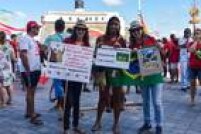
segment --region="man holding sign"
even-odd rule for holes
[[[58,45],[57,47],[57,43],[59,46],[63,41],[66,35],[64,33],[65,26],[65,22],[61,18],[55,21],[55,31],[56,33],[52,35],[49,35],[46,39],[44,43],[48,48],[49,52],[48,59],[48,61],[53,62],[61,62],[62,60],[62,50],[63,52],[64,48],[60,47],[62,49],[60,52],[59,47]],[[57,103],[56,108],[61,109],[59,108],[63,109],[64,95],[64,85],[65,81],[58,79],[53,79],[53,83],[52,88],[54,88],[55,92],[56,100],[57,98]]]

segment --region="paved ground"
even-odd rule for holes
[[[36,127],[30,124],[29,124],[28,120],[24,120],[24,97],[25,93],[19,89],[19,85],[16,83],[17,90],[15,88],[13,105],[3,109],[0,109],[0,134],[62,134],[62,124],[57,120],[58,114],[54,111],[49,111],[53,104],[48,101],[48,90],[49,86],[45,86],[45,89],[40,88],[37,90],[36,101],[36,106],[38,112],[42,113],[42,118],[45,122],[44,126],[40,127]],[[200,97],[197,97],[197,106],[191,108],[188,104],[188,94],[179,90],[177,85],[173,85],[165,84],[164,89],[164,113],[165,117],[164,130],[164,134],[201,134],[201,101]],[[122,113],[121,122],[121,134],[137,134],[137,129],[142,123],[142,111],[141,107],[127,107],[125,111]],[[81,127],[87,131],[87,134],[93,133],[90,131],[91,127],[94,122],[96,114],[96,111],[86,111],[81,119],[80,123]],[[82,93],[81,103],[82,107],[90,106],[91,107],[96,106],[98,97],[98,92],[93,92],[91,93]],[[103,126],[102,131],[94,133],[97,134],[112,134],[111,130],[112,124],[112,113],[105,113],[103,119]],[[128,101],[141,102],[141,97],[138,95],[136,95],[133,89],[127,97]]]

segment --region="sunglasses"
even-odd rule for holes
[[[137,29],[132,29],[129,31],[134,32],[139,32],[143,29],[139,28],[135,28]]]
[[[86,31],[86,29],[84,28],[77,28],[78,31]]]

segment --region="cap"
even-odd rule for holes
[[[87,28],[86,24],[84,20],[78,20],[76,23],[75,28],[82,28],[87,29]]]
[[[128,30],[138,29],[139,28],[143,28],[143,27],[139,21],[135,20],[131,22],[130,25],[130,29]]]
[[[36,27],[40,28],[42,26],[40,25],[35,21],[29,21],[27,24],[27,29],[32,29],[30,28]]]

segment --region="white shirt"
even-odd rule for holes
[[[187,49],[188,48],[181,48],[180,51],[180,62],[187,62],[189,58],[189,55]],[[181,46],[185,45],[187,47],[187,45],[188,45],[193,41],[192,38],[187,38],[189,39],[185,38],[181,38],[180,40],[179,38],[179,46]]]
[[[36,71],[41,69],[40,55],[39,48],[38,44],[37,43],[32,37],[28,35],[24,35],[24,36],[20,38],[19,43],[19,49],[22,50],[27,50],[28,61],[30,68],[30,70],[31,72]],[[25,68],[24,68],[23,64],[21,64],[20,69],[21,72],[25,72]]]

